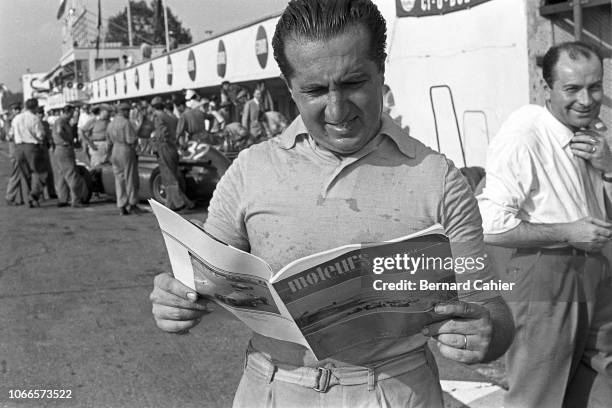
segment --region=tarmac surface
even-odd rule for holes
[[[80,209],[56,208],[56,200],[43,201],[40,208],[15,207],[0,203],[0,378],[0,407],[229,407],[241,374],[245,349],[250,334],[248,328],[225,312],[218,311],[207,316],[199,326],[186,335],[166,334],[155,326],[148,298],[155,274],[171,270],[162,236],[152,213],[120,217],[112,197],[94,197],[90,206]],[[439,357],[439,364],[448,407],[501,406],[503,370],[499,363],[468,367]],[[15,390],[63,390],[72,398],[14,399]],[[4,194],[9,170],[6,142],[0,142],[0,188]],[[188,218],[205,219],[205,208],[184,215]]]

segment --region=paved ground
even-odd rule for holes
[[[56,208],[55,201],[44,202],[40,208],[10,207],[0,203],[0,392],[0,407],[229,407],[241,370],[243,353],[249,334],[244,325],[221,312],[212,314],[196,329],[185,336],[166,334],[156,328],[151,316],[148,298],[155,275],[170,268],[161,236],[152,215],[119,217],[113,201],[101,197],[86,209]],[[499,364],[469,367],[439,359],[444,387],[448,392],[447,407],[500,406],[500,388],[488,385],[490,381],[497,383],[503,376]],[[70,390],[73,398],[60,400],[10,400],[10,390],[42,389]],[[9,165],[5,145],[0,145],[0,190],[4,192]],[[204,218],[205,208],[186,215],[190,218]]]

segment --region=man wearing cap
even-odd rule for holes
[[[154,110],[154,116],[155,142],[161,179],[166,191],[166,201],[165,205],[172,210],[178,211],[185,208],[190,209],[194,206],[193,202],[189,200],[181,187],[179,175],[179,159],[176,132],[177,124],[178,120],[164,111],[164,102],[161,97],[157,96],[152,99],[151,105]]]
[[[274,55],[300,114],[280,137],[272,138],[242,151],[217,185],[203,229],[222,242],[261,257],[276,271],[295,259],[350,243],[388,241],[438,223],[444,227],[456,259],[482,258],[483,266],[455,274],[457,282],[494,279],[484,256],[482,226],[477,203],[463,177],[452,162],[408,135],[382,112],[382,87],[384,83],[386,22],[371,0],[292,0],[279,19],[273,39]],[[243,375],[234,399],[234,407],[381,407],[440,408],[444,406],[436,364],[428,348],[428,337],[434,340],[443,356],[466,363],[489,361],[502,355],[513,338],[512,318],[499,293],[493,290],[459,290],[457,301],[437,303],[432,310],[442,321],[424,326],[419,333],[362,342],[358,341],[327,359],[318,360],[307,347],[255,333],[247,349]],[[157,275],[151,297],[156,325],[169,332],[183,332],[205,321],[206,306],[196,293],[168,274]],[[410,317],[398,317],[395,322],[400,327],[410,321]]]
[[[69,200],[73,208],[84,207],[83,200],[87,192],[87,188],[83,179],[77,170],[76,164],[73,127],[70,123],[75,108],[69,104],[62,109],[60,117],[55,121],[52,127],[52,135],[54,146],[54,162],[56,166],[55,188],[58,199],[57,207],[61,207],[68,206]]]
[[[95,169],[99,168],[100,165],[106,161],[108,154],[108,143],[106,137],[106,132],[110,119],[111,106],[106,104],[102,104],[92,110],[95,116],[86,123],[83,126],[80,130],[82,138],[86,141],[88,153],[90,158],[90,165]]]
[[[114,118],[109,124],[106,131],[109,152],[115,178],[115,189],[117,204],[120,215],[127,215],[132,212],[139,213],[142,211],[138,206],[138,190],[139,186],[138,165],[138,159],[136,151],[136,147],[138,142],[136,131],[129,120],[130,105],[126,103],[120,103],[117,108],[117,113]]]

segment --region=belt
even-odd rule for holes
[[[42,146],[42,143],[34,143],[22,142],[20,143],[14,143],[17,145],[33,145]]]
[[[335,367],[331,362],[322,367],[301,367],[275,363],[267,358],[264,354],[253,350],[249,347],[245,362],[245,369],[250,369],[265,377],[269,382],[278,381],[299,385],[323,393],[335,385],[363,385],[367,384],[369,389],[373,390],[376,382],[401,375],[428,363],[425,350],[421,349],[372,367],[355,366],[341,367]]]

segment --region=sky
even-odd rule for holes
[[[29,69],[32,73],[49,71],[58,63],[61,55],[62,35],[62,22],[56,18],[60,0],[0,0],[0,83],[4,83],[13,93],[21,91],[20,77]],[[207,30],[212,30],[214,34],[271,14],[283,10],[288,0],[165,0],[167,5],[182,22],[183,26],[190,29],[194,41],[205,39]],[[107,18],[117,13],[127,5],[128,0],[101,0],[103,18]],[[97,12],[97,0],[77,0],[83,2],[89,11]]]

